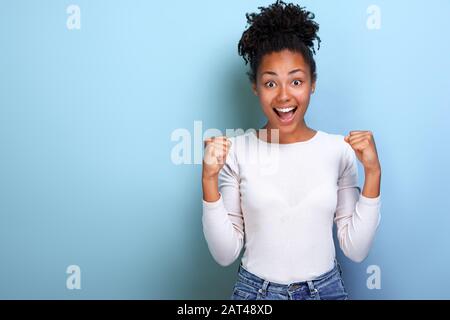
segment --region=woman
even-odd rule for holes
[[[373,136],[370,131],[350,131],[347,136],[326,133],[307,126],[304,117],[316,84],[316,65],[313,57],[315,40],[321,45],[317,34],[319,27],[311,13],[296,5],[278,1],[256,14],[246,14],[250,26],[243,34],[238,46],[239,53],[250,66],[249,76],[253,91],[258,97],[267,121],[263,129],[233,137],[214,137],[206,140],[202,176],[203,198],[203,230],[211,254],[220,265],[227,266],[236,261],[245,243],[245,249],[238,272],[238,278],[231,299],[348,299],[335,254],[332,230],[335,221],[340,247],[346,256],[357,263],[363,261],[368,254],[380,220],[380,187],[381,169]],[[246,155],[256,153],[260,147],[276,147],[277,153],[276,161],[268,156],[264,163],[276,164],[276,169],[271,172],[261,170],[262,164],[246,161]],[[358,185],[357,157],[364,168],[365,179],[362,193]]]

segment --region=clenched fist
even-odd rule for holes
[[[212,137],[204,141],[205,145],[205,149],[203,161],[203,173],[202,171],[203,178],[212,178],[217,177],[221,169],[225,165],[226,157],[231,146],[231,141],[225,136],[220,136],[218,137]]]
[[[355,152],[358,159],[362,164],[365,170],[369,172],[376,172],[381,169],[376,148],[375,141],[373,135],[371,131],[364,131],[356,130],[350,132],[344,139],[352,148]]]

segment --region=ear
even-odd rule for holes
[[[314,81],[311,86],[311,94],[313,94],[316,88],[316,82]]]
[[[253,93],[257,96],[258,94],[256,88],[256,84],[254,81],[252,84],[252,89]]]

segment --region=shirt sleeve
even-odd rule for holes
[[[369,198],[362,195],[358,183],[358,172],[356,155],[352,148],[347,144],[341,163],[338,181],[338,186],[337,205],[335,217],[335,222],[337,226],[337,234],[340,247],[346,256],[350,259],[356,262],[361,262],[367,257],[381,219],[380,209],[381,205],[381,195],[375,198]]]
[[[227,266],[233,263],[238,257],[242,249],[244,241],[244,221],[240,203],[239,176],[239,171],[234,150],[234,143],[232,143],[224,165],[219,173],[218,180],[218,185],[220,197],[216,202],[208,202],[202,199],[203,205],[203,213],[202,217],[203,231],[209,250],[216,262],[222,266]]]

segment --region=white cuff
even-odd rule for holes
[[[381,204],[381,194],[378,196],[374,198],[370,198],[365,196],[361,193],[359,199],[359,203],[361,203],[365,205],[372,206],[377,206]]]
[[[220,192],[219,193],[220,196],[219,199],[213,202],[209,202],[202,199],[203,205],[204,208],[209,209],[214,209],[222,205],[223,201],[223,198]]]

